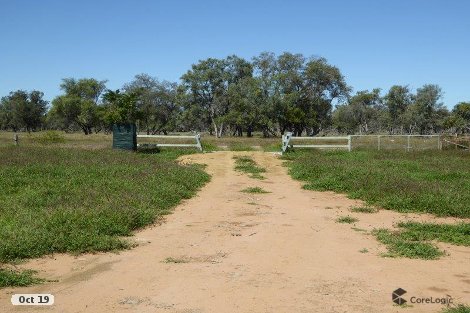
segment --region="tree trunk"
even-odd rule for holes
[[[247,127],[247,137],[253,137],[252,131],[253,133],[253,128],[251,125]]]
[[[214,130],[216,137],[218,137],[218,130],[217,125],[213,119],[212,118],[212,122]]]
[[[219,128],[219,132],[217,136],[219,138],[221,138],[224,127],[224,123],[222,122]]]

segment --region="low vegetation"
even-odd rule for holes
[[[246,188],[242,190],[241,191],[241,192],[250,193],[255,193],[259,194],[268,193],[270,192],[266,191],[260,187],[250,187]]]
[[[10,269],[4,269],[0,268],[0,288],[5,287],[21,287],[28,286],[39,283],[43,282],[44,280],[40,278],[34,276],[35,272],[30,270],[17,271]]]
[[[362,206],[358,207],[353,207],[349,210],[352,212],[359,213],[377,213],[378,211],[378,209],[373,207],[365,206]]]
[[[446,224],[425,223],[409,222],[401,222],[396,225],[403,230],[400,233],[400,237],[409,241],[427,241],[436,240],[442,242],[450,243],[455,245],[470,246],[470,223]]]
[[[385,229],[379,229],[372,232],[376,236],[377,240],[386,246],[389,252],[383,255],[389,257],[404,257],[416,259],[429,259],[427,260],[437,259],[444,254],[444,253],[437,248],[434,244],[428,242],[424,242],[417,240],[409,240],[401,236],[400,232],[393,232],[389,230]]]
[[[63,133],[62,132],[54,131],[45,131],[35,136],[33,140],[41,144],[43,144],[64,143],[65,141],[65,137]]]
[[[358,219],[350,216],[342,216],[336,219],[337,224],[338,223],[345,223],[350,224],[354,223],[358,221]]]
[[[458,304],[458,305],[452,307],[446,308],[442,310],[442,313],[470,313],[470,306],[462,304]]]
[[[304,151],[287,153],[283,158],[294,161],[287,163],[290,169],[290,174],[295,178],[306,182],[304,188],[314,190],[328,190],[348,194],[349,198],[362,199],[372,205],[401,212],[419,212],[430,213],[440,216],[451,216],[465,218],[470,218],[470,192],[470,166],[470,153],[455,151],[427,151],[417,152],[361,151],[346,152],[340,151]]]
[[[439,250],[431,241],[437,241],[444,242],[456,245],[470,246],[470,223],[446,224],[423,223],[411,222],[401,222],[396,225],[401,229],[395,232],[384,229],[375,230],[373,233],[379,241],[386,245],[389,251],[389,256],[400,256],[412,258],[436,259],[445,253]]]
[[[236,156],[234,157],[235,161],[235,169],[238,171],[244,172],[245,173],[250,174],[249,177],[259,179],[264,179],[266,178],[260,174],[266,172],[265,168],[263,168],[257,165],[257,164],[251,157],[247,156]]]
[[[152,223],[161,216],[170,212],[172,208],[183,199],[191,197],[197,190],[209,180],[209,176],[197,166],[185,166],[177,164],[174,159],[183,153],[178,151],[170,151],[157,154],[133,153],[100,149],[94,150],[63,148],[49,146],[37,147],[18,147],[0,147],[0,187],[1,191],[0,200],[0,263],[11,262],[57,252],[77,253],[120,249],[129,247],[131,243],[123,237],[131,235],[133,230]],[[9,281],[17,274],[1,270],[0,280]],[[18,274],[22,279],[31,274],[27,273]]]
[[[181,258],[167,257],[164,261],[164,263],[171,263],[175,264],[188,263],[189,261],[185,258]]]

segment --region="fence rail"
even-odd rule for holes
[[[333,149],[346,149],[351,152],[351,136],[343,136],[321,137],[295,137],[291,135],[293,134],[289,132],[282,136],[282,152],[286,152],[288,148],[304,148]],[[342,144],[344,145],[338,144],[291,144],[291,142],[296,140],[321,140],[336,141],[347,140],[347,144]]]
[[[194,147],[198,149],[198,150],[202,152],[203,150],[201,142],[201,138],[200,134],[196,134],[196,135],[189,136],[185,135],[181,136],[173,135],[137,135],[137,138],[148,138],[171,139],[193,139],[195,140],[195,144],[180,143],[142,143],[144,144],[138,143],[137,146],[144,146],[167,147]]]
[[[282,152],[286,152],[290,148],[306,148],[329,149],[346,149],[349,151],[363,147],[372,148],[379,150],[386,149],[403,149],[407,151],[425,149],[435,149],[442,150],[443,142],[454,144],[438,135],[357,135],[341,136],[319,137],[296,137],[290,132],[282,136]],[[305,141],[324,141],[320,144],[310,143],[305,143]],[[459,147],[469,149],[463,145],[458,145]],[[344,144],[338,141],[348,141]],[[299,141],[304,141],[300,144]],[[329,143],[324,143],[326,141]]]
[[[469,150],[470,152],[470,143],[469,141],[469,146],[467,146],[454,142],[444,139],[442,140],[445,142],[451,144],[457,147],[460,147],[466,150]]]

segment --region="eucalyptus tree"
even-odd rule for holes
[[[135,123],[142,118],[142,113],[139,109],[137,103],[139,98],[139,94],[135,92],[131,92],[123,93],[118,90],[107,90],[103,96],[104,104],[106,109],[104,117],[105,121],[108,125],[120,124],[124,124]]]
[[[261,106],[263,114],[261,115],[260,126],[264,137],[276,135],[278,128],[278,121],[282,118],[276,109],[281,107],[281,95],[279,83],[277,78],[278,72],[278,64],[276,55],[271,52],[262,52],[260,55],[252,58],[252,62],[254,70],[254,76],[258,79],[262,94]]]
[[[236,83],[229,86],[228,93],[228,97],[231,104],[230,110],[226,116],[226,122],[230,125],[234,135],[243,136],[243,131],[246,131],[248,137],[251,137],[254,130],[260,128],[267,127],[264,124],[264,115],[265,115],[263,103],[262,90],[258,79],[250,77],[243,78]]]
[[[404,129],[404,115],[408,108],[413,102],[415,97],[411,92],[408,86],[395,85],[390,88],[388,92],[384,98],[384,104],[387,108],[390,119],[390,125],[388,125],[389,130],[392,134],[398,128],[400,133],[402,133]]]
[[[124,85],[123,90],[129,93],[134,93],[138,95],[138,100],[137,104],[142,115],[140,122],[139,120],[140,127],[146,130],[147,134],[154,134],[158,132],[166,133],[176,127],[176,121],[181,110],[177,101],[177,84],[167,81],[159,81],[158,79],[147,74],[137,74],[132,82]]]
[[[330,126],[331,124],[331,116],[333,107],[333,103],[343,103],[348,97],[350,92],[350,88],[346,83],[344,77],[338,68],[327,63],[327,60],[323,58],[311,58],[306,64],[302,74],[303,78],[303,86],[302,95],[305,100],[303,102],[305,106],[303,109],[306,113],[305,127],[310,135],[314,135]]]
[[[461,126],[462,128],[462,132],[469,133],[470,133],[470,102],[459,102],[454,108],[452,112],[454,116],[455,115],[462,120]]]
[[[197,64],[193,64],[191,69],[181,77],[182,84],[188,93],[189,97],[185,107],[185,112],[196,112],[200,114],[201,119],[208,122],[207,126],[212,134],[214,132],[218,137],[222,136],[226,120],[226,117],[230,110],[230,103],[228,95],[229,86],[236,83],[244,78],[252,76],[252,68],[250,63],[236,56],[230,56],[225,59],[219,59],[211,58],[199,61]]]
[[[85,135],[90,134],[94,127],[99,126],[100,122],[99,102],[102,94],[106,87],[106,80],[101,81],[91,78],[76,79],[72,78],[67,78],[62,80],[60,87],[63,92],[63,94],[55,98],[52,102],[52,106],[48,116],[49,120],[64,129],[73,129],[77,127],[81,129]]]
[[[253,58],[253,63],[255,67],[255,71],[259,76],[265,102],[272,105],[273,118],[282,134],[287,130],[294,131],[298,136],[304,131],[313,136],[331,124],[331,116],[333,104],[344,101],[348,96],[350,89],[347,85],[343,76],[337,67],[331,65],[323,58],[306,58],[301,54],[294,54],[286,52],[276,57],[273,53],[264,52],[257,57]]]
[[[351,111],[351,116],[353,120],[353,124],[357,127],[360,134],[367,133],[374,131],[380,130],[380,126],[375,123],[378,119],[380,110],[382,109],[382,99],[380,95],[380,88],[376,88],[371,91],[366,90],[357,92],[356,95],[352,96],[349,100],[349,104],[348,106]]]
[[[451,114],[444,119],[443,125],[445,129],[449,130],[453,133],[470,133],[470,102],[459,102],[453,109]]]
[[[417,114],[416,113],[415,123],[418,129],[421,134],[435,132],[438,130],[438,123],[440,119],[444,115],[446,115],[444,106],[442,101],[442,89],[437,85],[431,84],[427,84],[417,89],[415,101],[416,110]]]
[[[21,90],[17,90],[2,98],[0,102],[0,128],[5,129],[11,129],[15,131],[19,130],[23,128],[29,132],[35,130],[43,125],[48,102],[43,99],[44,94],[42,92],[35,90],[29,92]]]

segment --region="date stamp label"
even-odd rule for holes
[[[54,303],[54,296],[51,294],[14,294],[11,298],[11,303],[14,305],[53,305]]]

